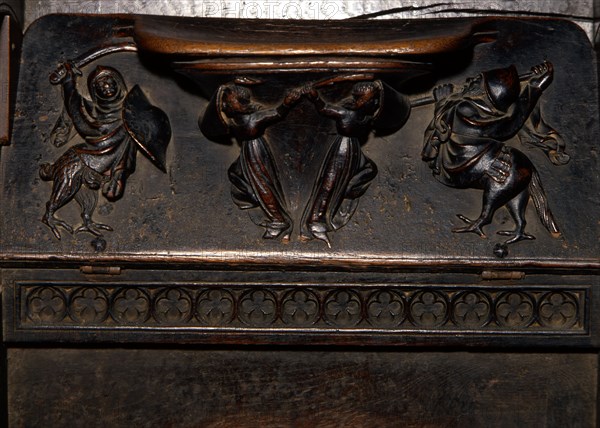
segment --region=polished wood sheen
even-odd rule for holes
[[[13,104],[2,98],[0,128],[3,145],[0,160],[0,264],[6,419],[7,426],[139,426],[224,427],[445,426],[536,427],[595,426],[597,422],[600,309],[598,107],[598,75],[595,54],[584,32],[571,22],[558,19],[490,17],[420,20],[295,21],[193,18],[123,15],[48,15],[30,25],[18,55],[9,17],[3,20],[0,43],[5,93],[17,93]]]

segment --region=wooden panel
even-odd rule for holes
[[[595,58],[584,33],[567,21],[484,18],[444,21],[262,22],[75,15],[46,17],[30,27],[24,47],[13,145],[3,148],[1,164],[0,262],[3,298],[3,341],[7,345],[6,386],[9,426],[172,426],[176,427],[335,426],[594,426],[598,418],[598,231],[598,92]],[[533,206],[513,206],[474,228],[454,226],[476,216],[483,200],[480,191],[442,188],[423,159],[423,133],[439,110],[431,105],[444,84],[469,87],[480,75],[478,101],[494,115],[510,114],[502,94],[515,92],[511,107],[528,98],[531,128],[543,128],[534,141],[542,151],[499,135],[472,134],[496,151],[482,168],[498,184],[516,170],[524,177],[538,168],[563,237],[559,239],[548,209],[536,218]],[[120,157],[110,170],[84,156],[101,159],[107,152],[61,145],[106,141],[66,124],[82,108],[61,110],[65,94],[86,93],[84,80],[91,75],[88,104],[125,120],[113,130],[111,117],[97,116],[128,154],[143,151],[121,202],[111,186],[125,186],[117,173],[135,169]],[[382,136],[374,125],[409,111],[381,107],[365,111],[364,129],[345,129],[320,103],[361,108],[349,99],[360,93],[385,106],[411,105],[410,122],[384,126],[390,135]],[[250,208],[238,186],[254,163],[240,158],[258,160],[264,192],[250,191],[266,214],[287,214],[266,225],[236,208]],[[343,218],[325,233],[316,227],[319,202],[327,206],[329,181],[359,204],[337,212]],[[264,131],[244,128],[230,119],[252,120],[237,104],[249,103],[259,111],[277,112],[282,121]],[[499,252],[494,245],[514,219],[524,241]],[[497,97],[489,86],[489,76],[504,76],[513,71]],[[121,92],[123,105],[109,107],[93,97]],[[358,177],[364,173],[363,194],[338,177]],[[57,226],[78,225],[80,215],[84,223],[77,233],[59,235]],[[82,194],[60,193],[60,183],[77,193],[81,182],[69,178],[86,179]],[[358,162],[340,173],[345,150]],[[485,225],[489,240],[453,232],[480,232]],[[236,144],[215,144],[222,135],[235,135]],[[522,234],[525,216],[536,239]],[[92,212],[115,231],[102,224],[90,224]],[[528,152],[516,156],[507,143]],[[112,82],[98,78],[108,69]],[[530,196],[519,192],[521,203]]]
[[[0,256],[4,261],[25,260],[43,264],[52,256],[52,262],[142,264],[232,265],[317,267],[327,269],[468,269],[473,267],[598,269],[598,224],[590,219],[589,211],[597,208],[598,164],[591,136],[598,135],[597,81],[590,46],[584,34],[569,22],[553,20],[486,20],[484,30],[495,33],[496,41],[475,45],[472,54],[435,59],[435,84],[452,83],[460,87],[468,77],[514,63],[521,74],[547,59],[553,62],[556,76],[540,102],[544,119],[562,135],[572,162],[558,167],[549,162],[543,152],[511,140],[510,144],[523,150],[538,169],[563,238],[555,239],[542,227],[531,203],[527,210],[527,230],[538,239],[513,245],[509,255],[501,259],[493,253],[494,244],[501,240],[495,233],[513,225],[508,211],[501,209],[486,230],[488,241],[473,234],[453,233],[452,229],[463,224],[456,217],[457,212],[476,219],[482,203],[481,191],[446,188],[436,181],[421,155],[424,131],[434,115],[432,105],[412,109],[409,121],[397,133],[385,137],[371,136],[364,146],[364,154],[377,165],[379,173],[361,198],[351,222],[331,235],[331,248],[319,240],[303,242],[304,212],[313,198],[312,191],[320,180],[325,158],[335,139],[335,121],[320,116],[310,100],[299,101],[284,121],[268,128],[266,135],[283,192],[295,224],[288,243],[263,240],[263,230],[232,202],[227,171],[240,153],[238,144],[222,145],[207,140],[198,126],[198,116],[204,115],[215,88],[233,77],[223,75],[211,91],[203,92],[154,61],[153,52],[123,52],[103,57],[83,68],[83,74],[91,73],[96,65],[111,66],[121,71],[129,89],[137,85],[170,119],[173,138],[166,157],[167,175],[139,154],[135,171],[128,179],[123,199],[114,205],[99,192],[97,221],[114,227],[114,233],[106,232],[104,250],[89,244],[96,238],[87,233],[64,234],[60,242],[41,221],[46,203],[52,196],[52,183],[40,179],[40,167],[59,160],[68,147],[53,147],[51,135],[61,115],[61,90],[46,79],[59,62],[72,59],[81,53],[122,40],[123,32],[130,31],[136,17],[49,16],[30,27],[24,47],[18,107],[24,113],[15,119],[15,142],[2,156],[2,201]],[[276,76],[264,84],[250,85],[257,103],[268,107],[280,102],[286,90],[309,83],[320,76]],[[422,90],[430,93],[434,82],[401,84],[384,76],[381,81],[406,93]],[[57,217],[76,227],[81,223],[77,205],[73,200],[58,211]],[[337,88],[322,88],[324,100],[342,97],[326,91],[351,91],[352,81]],[[350,34],[329,23],[328,28],[338,41]],[[215,79],[194,77],[208,88]],[[385,25],[400,29],[407,23],[396,21]],[[420,21],[419,26],[426,36],[430,24]],[[169,61],[181,59],[181,52],[174,51]],[[340,44],[340,49],[351,50],[353,44]],[[84,76],[78,86],[85,89]]]
[[[361,426],[446,427],[454,426],[523,427],[595,426],[597,387],[597,357],[593,354],[478,353],[370,352],[339,351],[331,352],[310,348],[303,350],[279,350],[267,352],[255,350],[47,349],[9,349],[9,420],[13,427],[53,426],[254,427],[315,427]]]
[[[55,341],[74,343],[154,343],[382,345],[525,346],[550,346],[595,347],[598,335],[597,296],[598,277],[582,275],[527,275],[519,279],[482,280],[478,274],[409,274],[337,273],[213,271],[178,271],[124,270],[118,275],[91,275],[72,270],[39,270],[5,270],[3,279],[4,295],[4,340],[13,343],[49,343]]]
[[[18,25],[14,19],[8,15],[2,16],[2,10],[0,7],[0,115],[0,145],[7,145],[10,141],[12,126],[18,76],[20,48],[22,36]]]

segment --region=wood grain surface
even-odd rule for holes
[[[424,352],[402,352],[310,349],[263,351],[256,349],[237,350],[61,349],[9,349],[9,418],[12,427],[46,426],[177,427],[446,427],[471,426],[502,427],[591,427],[595,424],[597,388],[597,358],[595,354]]]

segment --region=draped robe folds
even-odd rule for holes
[[[336,230],[347,224],[358,206],[358,200],[366,191],[377,174],[377,165],[363,153],[360,142],[365,140],[371,130],[372,124],[381,109],[377,108],[372,112],[364,112],[359,109],[355,110],[339,105],[325,103],[321,101],[316,104],[320,113],[335,120],[338,134],[332,142],[318,177],[310,200],[303,215],[301,235],[309,240],[314,236],[327,242],[326,233]],[[380,106],[383,93],[379,92],[376,106]]]
[[[284,234],[283,239],[288,239],[289,232],[293,225],[288,210],[283,191],[279,182],[276,165],[267,143],[264,138],[264,131],[268,126],[281,120],[286,115],[289,108],[283,105],[276,108],[265,108],[257,103],[248,103],[244,111],[225,112],[223,94],[227,89],[236,90],[235,85],[222,85],[212,99],[200,123],[201,131],[209,138],[218,141],[225,137],[234,137],[240,144],[240,155],[227,171],[232,186],[231,193],[235,204],[241,209],[248,211],[253,222],[266,229],[264,238],[274,238]]]
[[[534,144],[546,144],[546,154],[564,150],[564,143],[555,137],[557,133],[543,122],[538,101],[542,91],[538,90],[526,85],[522,90],[518,99],[505,113],[495,109],[484,96],[472,98],[463,93],[455,93],[437,103],[433,119],[425,132],[424,145],[422,152],[422,159],[427,161],[435,176],[441,183],[453,187],[470,187],[481,179],[485,173],[494,177],[495,172],[489,169],[495,159],[502,158],[503,143],[518,134],[523,139],[527,137],[531,142],[532,134],[538,138]],[[489,162],[480,162],[486,158]],[[554,148],[547,146],[554,143]],[[568,161],[568,155],[563,155]]]
[[[230,166],[228,173],[232,188],[232,196],[235,203],[240,209],[251,210],[251,218],[255,224],[266,228],[276,234],[291,227],[291,221],[286,212],[286,206],[284,196],[278,180],[274,162],[268,146],[262,137],[241,141],[240,157]],[[261,210],[252,210],[259,207]]]
[[[309,230],[303,230],[303,235],[309,236],[313,233],[321,233],[336,230],[347,224],[357,207],[359,198],[365,193],[370,183],[377,174],[377,167],[362,151],[360,142],[358,138],[338,135],[334,141],[328,152],[316,185],[302,225]]]
[[[136,147],[124,125],[122,115],[122,106],[125,95],[125,88],[120,88],[120,97],[108,103],[91,103],[81,96],[75,87],[75,81],[65,82],[64,89],[65,109],[72,120],[71,124],[80,136],[84,137],[85,142],[69,148],[63,156],[72,157],[76,155],[89,170],[84,176],[89,187],[98,188],[101,183],[113,179],[119,181],[119,189],[114,198],[118,198],[122,194],[125,178],[135,171]],[[107,191],[103,191],[106,197]]]
[[[542,92],[527,85],[522,90],[518,99],[505,113],[495,109],[488,101],[481,97],[470,98],[468,94],[456,93],[438,102],[433,119],[425,132],[425,142],[421,156],[429,165],[438,181],[450,187],[470,187],[479,181],[484,174],[494,177],[496,173],[489,167],[499,165],[493,161],[502,158],[503,142],[517,135],[531,135],[536,127],[540,139],[563,144],[551,138],[557,133],[549,126],[544,136],[539,133],[539,126],[528,117],[534,111],[536,117],[542,117],[537,102]],[[486,158],[488,162],[480,162]]]

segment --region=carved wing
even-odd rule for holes
[[[137,84],[127,95],[124,102],[123,119],[125,127],[132,138],[137,144],[140,150],[160,169],[166,173],[166,150],[171,138],[171,129],[169,120],[165,112],[157,107],[152,105],[139,86]]]

